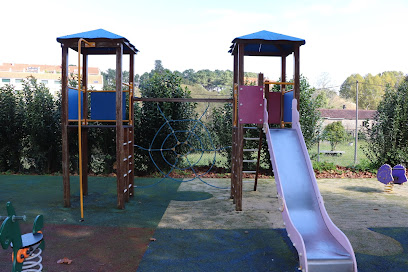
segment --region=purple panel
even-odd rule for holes
[[[263,110],[264,106],[263,95],[263,87],[259,86],[239,86],[238,109],[238,113],[239,123],[250,124],[263,124]]]
[[[392,176],[392,169],[390,165],[386,164],[384,164],[378,169],[377,176],[377,180],[381,182],[382,183],[387,184],[394,181],[394,180]]]
[[[280,124],[281,116],[281,92],[270,92],[266,95],[268,95],[268,123],[271,124]]]
[[[392,170],[392,175],[394,179],[394,183],[397,184],[401,184],[405,182],[407,182],[406,171],[404,166],[399,164],[399,165],[394,166]]]

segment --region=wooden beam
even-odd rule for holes
[[[134,174],[135,170],[134,161],[134,94],[132,93],[133,94],[128,97],[132,100],[130,104],[131,108],[130,110],[129,108],[131,120],[131,126],[129,129],[129,140],[132,141],[129,147],[130,149],[130,155],[131,157],[129,161],[129,166],[131,171],[129,179],[130,179],[130,186],[129,191],[130,197],[134,197]],[[133,91],[134,89],[135,82],[134,81],[134,54],[130,54],[129,59],[129,84],[133,87]]]
[[[122,111],[123,110],[122,103],[122,98],[123,94],[122,89],[122,66],[123,48],[122,44],[118,43],[116,50],[116,152],[117,174],[117,208],[124,209],[124,179],[123,162],[124,154],[123,150],[124,137]]]
[[[232,98],[150,98],[134,97],[133,99],[134,101],[151,102],[199,102],[218,103],[230,103],[234,102]]]
[[[233,199],[235,204],[235,190],[237,177],[236,166],[236,155],[237,146],[236,148],[237,142],[236,134],[237,126],[237,118],[238,118],[237,114],[238,82],[238,56],[237,51],[234,50],[233,53],[233,103],[232,121],[233,119],[232,128],[232,138],[231,161],[231,183],[230,198]]]
[[[280,119],[281,127],[283,128],[284,109],[284,93],[286,89],[286,87],[285,85],[281,85],[280,87],[281,93],[281,104]],[[286,56],[284,55],[282,56],[281,57],[281,82],[286,82]]]
[[[61,69],[62,67],[61,82],[61,88],[62,92],[61,97],[61,118],[62,126],[61,130],[62,134],[62,161],[63,183],[63,187],[64,207],[71,207],[70,198],[70,188],[69,165],[69,155],[68,132],[68,127],[67,129],[68,121],[68,47],[62,44],[62,62]]]
[[[236,169],[237,173],[236,190],[235,204],[236,206],[235,207],[236,211],[242,211],[243,185],[243,143],[244,139],[243,134],[243,125],[242,123],[238,123],[237,134],[237,152],[236,150],[237,158],[237,165]]]
[[[296,46],[294,50],[294,93],[295,91],[294,96],[297,100],[297,108],[299,112],[300,106],[300,62],[300,46]]]
[[[81,130],[82,135],[81,136],[82,146],[81,151],[82,149],[82,185],[83,195],[88,195],[88,129]],[[82,90],[84,90],[83,95],[83,106],[82,111],[86,121],[88,114],[88,96],[87,92],[88,88],[88,56],[85,54],[83,54],[82,69],[82,81],[83,88],[81,87]],[[87,123],[85,120],[85,126]]]
[[[240,43],[239,45],[238,43],[238,85],[240,86],[245,84],[244,81],[244,50],[245,44]]]
[[[237,143],[236,158],[237,156],[236,163],[236,171],[237,175],[236,186],[235,192],[236,191],[235,197],[236,211],[242,211],[242,183],[243,173],[242,174],[243,167],[243,124],[238,122],[237,135]],[[245,84],[244,81],[244,50],[245,44],[239,42],[238,47],[238,87]],[[239,90],[238,93],[239,96]]]

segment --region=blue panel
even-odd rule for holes
[[[91,120],[116,120],[116,92],[91,92]],[[126,93],[123,93],[122,105],[123,109],[123,113],[122,117],[125,121],[126,117]]]
[[[284,96],[284,112],[283,121],[286,122],[292,122],[292,101],[294,97],[294,93],[292,90],[291,92],[285,93]]]
[[[73,120],[78,120],[78,90],[74,89],[68,88],[68,119]],[[83,98],[81,95],[81,109],[83,109]],[[81,119],[83,119],[83,111],[81,111]]]

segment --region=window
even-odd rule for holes
[[[54,83],[57,84],[61,84],[60,80],[55,80]]]
[[[15,79],[15,83],[23,83],[23,79]]]
[[[10,79],[6,78],[3,78],[2,81],[4,83],[10,83]]]
[[[46,84],[48,84],[48,80],[41,80],[41,83]]]
[[[100,82],[96,81],[92,82],[95,83],[96,83],[96,84]]]

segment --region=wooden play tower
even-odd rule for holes
[[[263,124],[263,98],[267,99],[267,109],[269,114],[268,123],[280,125],[282,128],[287,124],[291,123],[291,101],[294,97],[299,102],[300,92],[300,71],[299,52],[300,46],[305,44],[305,40],[280,34],[267,31],[260,31],[255,33],[235,38],[232,42],[229,52],[234,56],[234,69],[233,78],[234,84],[233,101],[233,134],[232,157],[231,196],[234,200],[237,211],[242,211],[243,157],[245,151],[249,150],[244,148],[244,124]],[[275,82],[264,81],[262,74],[258,78],[258,86],[245,86],[244,77],[244,56],[260,56],[277,57],[281,58],[281,82]],[[294,61],[294,67],[293,82],[286,82],[286,58],[293,53]],[[280,85],[280,92],[270,92],[268,86],[272,84]]]
[[[62,48],[62,73],[61,77],[62,91],[62,158],[64,201],[64,207],[71,207],[68,137],[74,130],[78,130],[81,213],[83,219],[83,195],[88,195],[88,130],[94,128],[114,128],[116,132],[117,195],[117,208],[124,209],[126,203],[133,194],[134,166],[134,146],[133,142],[134,122],[133,94],[134,84],[134,57],[138,50],[125,38],[102,29],[90,31],[56,38]],[[88,89],[88,55],[116,55],[116,91],[97,91]],[[68,62],[69,48],[78,52],[78,90],[68,86]],[[129,56],[129,82],[122,83],[122,59],[124,54]],[[128,114],[126,114],[126,95],[128,106]]]

